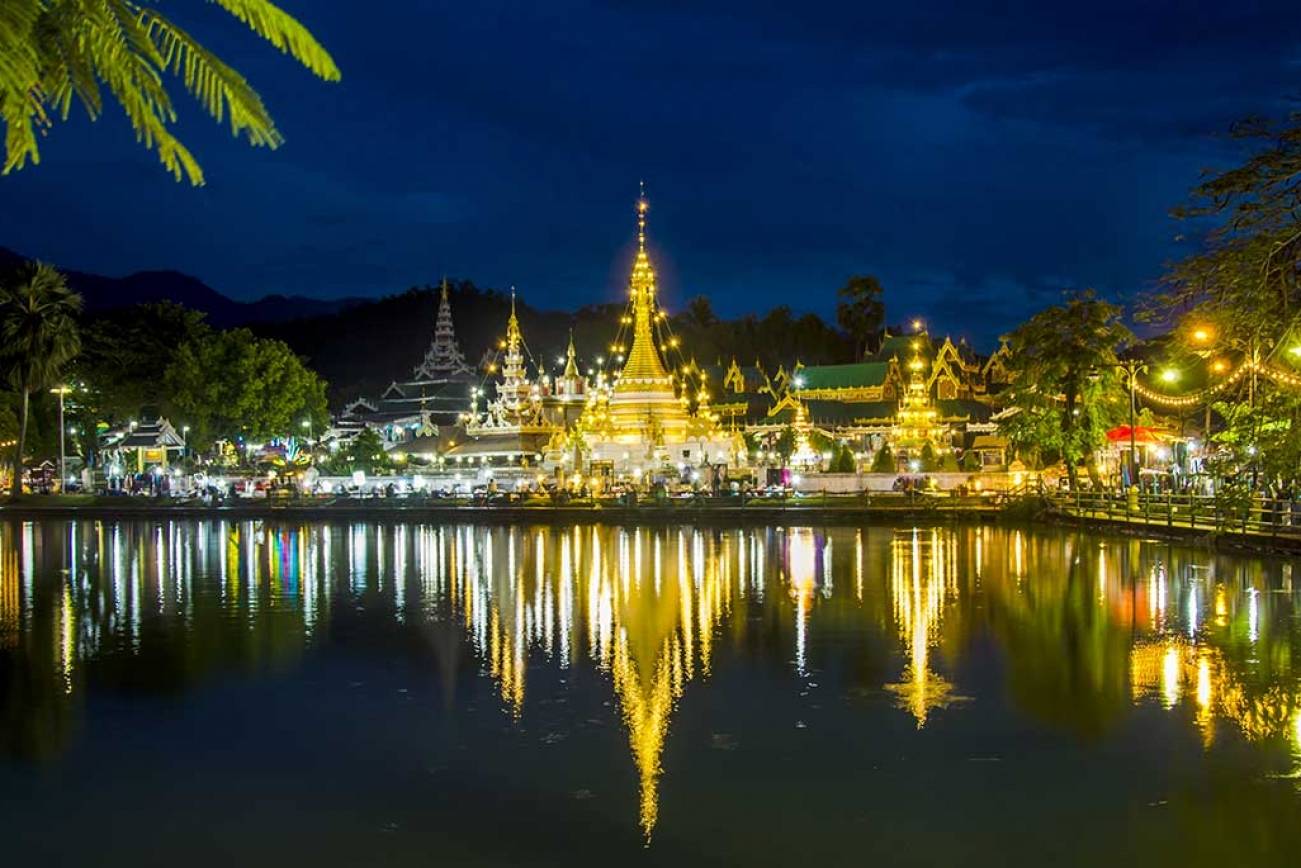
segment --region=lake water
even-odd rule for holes
[[[753,865],[1301,865],[1301,578],[1291,561],[1226,555],[1154,541],[990,527],[735,528],[501,527],[330,523],[0,522],[0,828],[9,864],[112,866],[672,864]]]

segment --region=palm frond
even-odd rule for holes
[[[40,63],[32,36],[43,9],[42,0],[6,0],[0,7],[0,116],[5,124],[5,157],[3,171],[20,168],[30,159],[35,163],[39,162],[36,127],[47,123],[39,91]]]
[[[176,114],[162,81],[159,70],[162,58],[140,21],[137,7],[123,0],[97,0],[93,13],[83,19],[84,28],[77,41],[82,56],[73,55],[80,62],[84,62],[109,89],[131,122],[138,141],[156,152],[162,164],[178,180],[186,176],[195,186],[203,183],[202,172],[192,155],[171,132],[167,125],[176,120]]]
[[[215,120],[229,119],[233,134],[257,146],[277,147],[283,140],[262,100],[243,77],[165,17],[133,0],[0,0],[0,120],[6,128],[3,174],[39,160],[39,136],[51,125],[53,113],[66,120],[75,96],[93,120],[103,113],[105,88],[128,116],[138,141],[153,151],[175,178],[202,185],[204,175],[192,155],[170,131],[177,116],[161,75],[172,71]],[[341,78],[332,58],[302,24],[267,0],[211,0],[326,81]]]
[[[283,140],[260,97],[241,75],[195,41],[191,36],[155,11],[147,8],[140,11],[140,20],[146,33],[159,52],[163,69],[170,69],[181,77],[187,89],[205,108],[215,120],[222,121],[228,110],[232,132],[237,138],[243,131],[251,145],[276,148]]]
[[[339,81],[341,73],[330,54],[300,22],[267,0],[210,0],[223,8],[283,52],[288,53],[319,77],[327,81]]]

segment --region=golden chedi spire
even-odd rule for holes
[[[580,376],[576,360],[576,350],[573,339],[572,328],[569,333],[569,340],[566,352],[566,361],[563,375],[566,379],[577,381]]]
[[[633,311],[633,333],[632,344],[616,388],[617,392],[673,391],[673,384],[657,348],[654,333],[654,321],[657,314],[655,274],[646,249],[646,217],[649,207],[643,185],[637,204],[638,249],[630,277],[630,300]]]

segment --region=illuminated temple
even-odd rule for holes
[[[690,380],[685,363],[676,375],[666,363],[666,358],[679,341],[667,332],[667,316],[657,303],[656,276],[646,248],[646,218],[649,206],[643,192],[637,203],[638,249],[629,280],[629,302],[619,333],[611,349],[617,359],[624,355],[626,336],[632,340],[621,369],[609,384],[601,383],[592,392],[578,426],[583,450],[594,465],[634,474],[670,466],[729,465],[744,453],[738,438],[724,431],[710,405],[706,382]]]
[[[571,334],[563,357],[542,353],[556,368],[530,353],[517,313],[513,288],[504,335],[473,370],[456,344],[446,284],[440,297],[433,342],[411,380],[394,381],[377,401],[356,401],[340,415],[340,433],[347,437],[365,425],[379,430],[388,448],[452,473],[455,479],[536,485],[540,473],[577,482],[599,478],[722,482],[733,468],[772,469],[778,444],[793,433],[795,448],[783,454],[783,464],[806,474],[830,469],[830,449],[840,449],[854,460],[848,470],[841,461],[837,474],[864,473],[1008,471],[1008,444],[997,432],[1002,391],[1009,381],[1006,344],[984,357],[962,341],[932,338],[920,320],[905,331],[886,332],[876,350],[849,364],[805,365],[797,358],[771,375],[758,364],[701,366],[681,344],[658,298],[657,275],[647,244],[648,201],[643,190],[636,203],[637,245],[628,279],[627,302],[607,351],[582,366]]]

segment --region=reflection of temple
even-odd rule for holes
[[[660,761],[674,705],[689,680],[711,668],[713,634],[727,614],[738,591],[734,573],[721,566],[719,546],[698,532],[657,533],[642,529],[606,533],[590,526],[552,535],[539,531],[528,534],[462,529],[456,533],[449,562],[448,593],[512,713],[518,715],[526,697],[527,658],[536,649],[564,667],[577,663],[585,647],[589,658],[611,676],[640,782],[639,815],[643,831],[649,836],[657,820]]]
[[[899,705],[913,716],[919,729],[924,726],[932,710],[946,707],[961,698],[954,695],[952,685],[932,669],[931,650],[939,641],[941,620],[946,608],[957,597],[956,542],[953,536],[937,529],[921,530],[913,528],[910,532],[897,532],[892,545],[891,572],[891,594],[895,623],[905,647],[906,663],[900,682],[886,685],[886,689],[895,695]]]
[[[665,744],[679,704],[721,665],[763,667],[763,679],[742,682],[746,689],[799,690],[816,671],[820,694],[846,698],[856,687],[885,688],[917,727],[934,723],[939,709],[955,702],[955,660],[974,644],[992,644],[1014,711],[1028,722],[1054,730],[1094,713],[1117,733],[1135,705],[1163,707],[1200,730],[1208,751],[1228,737],[1276,747],[1286,737],[1301,750],[1301,697],[1294,660],[1296,604],[1289,566],[1146,543],[987,528],[718,530],[582,527],[537,529],[331,523],[304,527],[283,523],[214,520],[193,522],[0,522],[0,650],[18,681],[37,689],[8,693],[3,746],[20,723],[46,739],[43,749],[57,753],[67,734],[50,736],[88,688],[116,688],[121,666],[140,666],[132,674],[167,679],[168,690],[185,689],[215,672],[242,672],[272,662],[285,673],[317,647],[328,647],[342,606],[352,630],[360,617],[386,642],[404,628],[423,642],[438,634],[438,669],[451,702],[467,676],[462,655],[472,652],[508,714],[533,730],[527,705],[554,682],[537,671],[593,670],[599,677],[572,680],[612,691],[638,781],[636,815],[646,835],[657,826]],[[889,676],[856,666],[866,646],[876,662],[882,637],[891,650]]]

